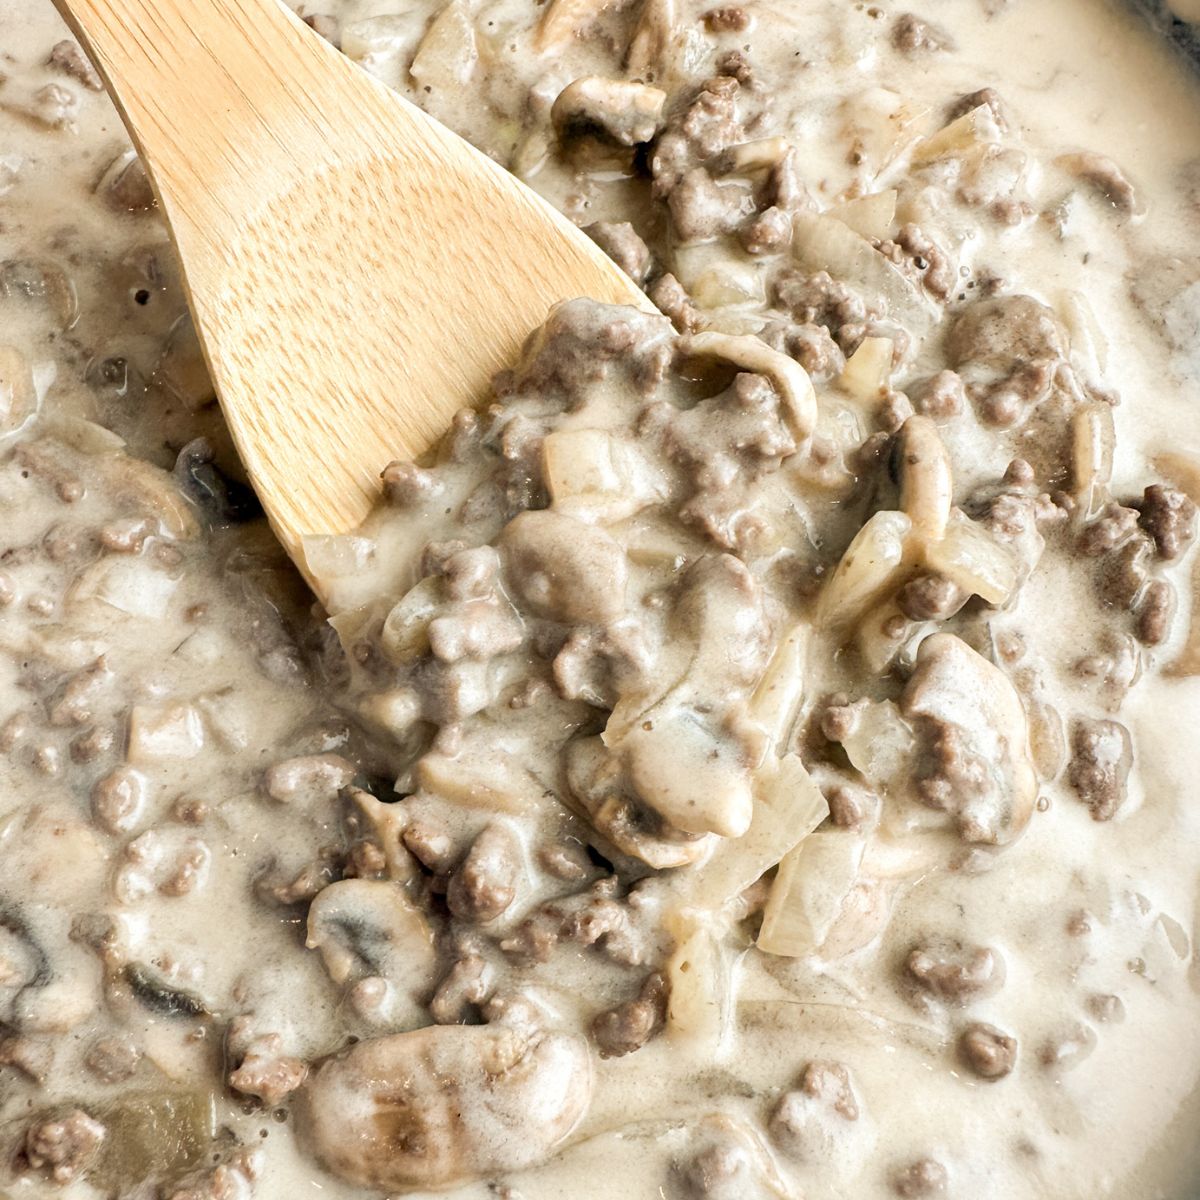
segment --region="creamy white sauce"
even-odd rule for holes
[[[1096,823],[1060,782],[1043,789],[1051,804],[984,874],[969,878],[940,866],[900,890],[882,953],[838,964],[795,963],[727,948],[738,983],[735,1032],[715,1049],[661,1036],[634,1054],[598,1064],[591,1110],[555,1160],[503,1182],[526,1200],[670,1196],[669,1162],[689,1154],[698,1121],[718,1110],[759,1128],[775,1099],[814,1057],[852,1063],[866,1166],[829,1159],[792,1172],[789,1192],[861,1200],[889,1196],[892,1165],[931,1155],[951,1165],[950,1196],[1007,1200],[1117,1196],[1127,1200],[1187,1200],[1200,1181],[1200,1152],[1192,1135],[1200,1115],[1200,977],[1197,973],[1200,819],[1195,803],[1200,679],[1162,677],[1187,632],[1189,562],[1178,576],[1183,612],[1119,710],[1138,748],[1130,801],[1113,822]],[[1071,199],[1064,228],[970,231],[963,259],[1052,304],[1082,292],[1107,347],[1099,382],[1118,392],[1115,492],[1141,490],[1148,460],[1168,449],[1200,460],[1195,332],[1200,326],[1198,285],[1164,294],[1151,320],[1131,304],[1128,285],[1175,257],[1194,281],[1200,208],[1183,182],[1200,155],[1200,92],[1187,67],[1118,5],[1082,0],[1016,0],[988,14],[978,0],[946,0],[928,13],[954,36],[955,51],[913,66],[890,51],[885,31],[898,10],[762,1],[740,41],[772,95],[769,129],[801,148],[804,178],[822,206],[837,200],[853,176],[835,132],[842,99],[867,87],[889,87],[920,111],[920,131],[936,128],[947,100],[986,85],[997,87],[1034,166],[1030,184],[1047,207],[1056,188]],[[199,705],[206,743],[193,757],[145,767],[149,800],[138,830],[168,825],[177,797],[196,795],[214,810],[202,832],[211,856],[206,884],[192,895],[127,904],[128,945],[139,958],[175,958],[180,974],[221,1011],[265,1013],[293,1056],[312,1060],[344,1042],[344,1010],[293,910],[267,909],[255,899],[251,882],[269,857],[297,869],[337,833],[321,815],[294,817],[257,793],[262,770],[286,754],[345,748],[334,711],[294,678],[267,679],[256,665],[245,602],[220,568],[224,547],[203,540],[186,553],[166,619],[131,622],[108,613],[92,622],[121,688],[140,705]],[[126,138],[107,100],[40,66],[64,32],[47,0],[8,0],[4,18],[3,159],[15,176],[0,198],[0,252],[6,260],[59,259],[76,287],[80,317],[68,328],[14,297],[3,300],[4,341],[22,348],[47,385],[42,414],[87,417],[116,429],[136,453],[168,467],[175,447],[202,432],[221,437],[202,382],[173,395],[163,382],[162,343],[185,308],[166,234],[157,219],[112,215],[89,193]],[[124,841],[88,827],[88,796],[35,768],[32,742],[0,761],[0,890],[30,902],[65,946],[71,913],[108,909]],[[524,51],[524,9],[502,0],[477,12],[478,28],[496,28],[489,63],[461,93],[424,95],[408,78],[407,60],[431,9],[417,4],[398,17],[394,45],[377,51],[371,68],[507,162],[520,131],[511,111],[529,94],[540,117],[570,78],[613,69],[611,52],[590,42],[538,63]],[[1005,987],[970,1016],[1022,1033],[1018,1074],[998,1084],[982,1083],[955,1065],[952,1024],[926,1018],[896,994],[894,953],[931,928],[999,949],[1008,963]],[[217,1088],[215,1122],[266,1153],[258,1198],[363,1196],[316,1167],[285,1124]],[[156,1066],[129,1089],[218,1084],[222,1048],[136,1006],[122,1010],[120,1027]],[[59,1101],[93,1106],[100,1119],[122,1093],[79,1072],[79,1047],[110,1025],[101,1013],[62,1037],[61,1064],[40,1091],[0,1069],[0,1131]],[[1086,648],[1070,624],[1070,575],[1035,575],[1010,621],[1028,637],[1027,663],[1063,664]],[[582,222],[640,216],[628,178],[576,179],[552,159],[525,175]],[[1099,149],[1124,167],[1148,205],[1145,217],[1122,219],[1051,166],[1055,154]],[[36,538],[65,515],[11,458],[0,464],[1,550]],[[28,705],[21,681],[34,620],[0,610],[0,724]],[[584,1023],[612,981],[581,957],[576,974],[545,978],[566,1027]],[[410,573],[418,534],[401,532],[381,548],[382,571],[345,585],[345,608]],[[78,96],[70,128],[51,133],[19,113],[49,81]],[[1038,1067],[1038,1046],[1082,1022],[1096,1039],[1092,1052],[1067,1071]],[[0,1175],[0,1196],[91,1199],[107,1193],[83,1179],[55,1188],[35,1174]],[[88,528],[111,519],[118,487],[100,474],[68,519]],[[94,383],[97,359],[118,355],[151,389],[107,396]],[[62,571],[38,562],[18,569],[22,601],[43,589],[61,601]],[[342,24],[397,15],[391,0],[328,0]],[[951,448],[965,478],[994,476],[997,464],[968,438]],[[1080,1006],[1089,993],[1120,996],[1124,1021],[1099,1025]],[[99,966],[81,953],[77,984],[99,1009]],[[60,671],[84,669],[96,655],[74,645],[57,649]],[[1065,923],[1080,908],[1093,917],[1087,937],[1070,936]],[[507,1194],[479,1183],[450,1193],[464,1200]],[[186,624],[186,606],[207,603],[207,620]],[[37,833],[48,812],[65,832],[52,838]],[[116,724],[126,703],[116,693],[103,701]],[[1174,0],[1180,17],[1200,21],[1198,6]]]

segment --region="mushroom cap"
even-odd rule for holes
[[[591,1100],[592,1068],[586,1042],[575,1036],[524,1032],[499,1026],[435,1026],[358,1043],[318,1065],[298,1095],[298,1115],[304,1137],[327,1170],[363,1187],[402,1191],[445,1187],[496,1173],[519,1170],[544,1160],[578,1123]]]
[[[1007,675],[953,634],[940,633],[927,638],[919,649],[916,668],[904,692],[901,708],[905,718],[924,718],[935,727],[935,747],[946,759],[935,768],[935,776],[944,774],[953,792],[952,805],[965,840],[1003,845],[1013,840],[1029,821],[1039,786],[1029,747],[1028,723],[1020,698]],[[956,779],[968,764],[976,776],[965,783]]]

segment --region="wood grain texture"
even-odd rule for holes
[[[193,313],[232,435],[274,528],[303,571],[302,536],[350,530],[361,522],[378,496],[380,470],[393,458],[419,455],[442,433],[454,411],[483,397],[492,373],[513,360],[526,336],[557,301],[581,295],[650,307],[644,296],[585,235],[502,168],[350,63],[274,0],[54,0],[105,78],[148,167],[182,259]]]

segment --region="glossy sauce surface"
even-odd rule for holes
[[[901,1196],[1187,1199],[1197,1186],[1199,816],[1191,543],[1168,555],[1143,490],[1160,483],[1198,500],[1200,95],[1186,65],[1124,9],[1092,0],[942,0],[906,40],[901,7],[775,3],[586,5],[323,3],[316,22],[352,56],[503,162],[583,225],[631,223],[649,291],[686,328],[583,305],[558,313],[475,426],[464,421],[427,476],[398,470],[392,500],[356,539],[309,548],[340,580],[330,604],[341,647],[252,512],[188,327],[177,267],[111,108],[80,68],[45,65],[65,34],[47,2],[9,0],[0,104],[0,287],[6,388],[0,403],[0,964],[0,1196],[361,1197],[447,1183],[466,1198]],[[835,814],[801,845],[825,850],[801,886],[822,935],[784,955],[755,944],[784,868],[739,897],[692,880],[744,838],[733,798],[695,818],[659,787],[650,755],[620,760],[622,794],[660,839],[622,838],[569,775],[569,745],[597,735],[679,669],[695,688],[669,715],[729,709],[710,746],[724,767],[705,796],[762,795],[777,759],[819,782]],[[1025,579],[994,604],[976,597],[950,617],[902,618],[904,648],[863,641],[891,592],[845,626],[825,594],[850,542],[874,514],[922,512],[893,453],[914,410],[946,449],[955,505],[999,542],[1008,508],[1038,509],[1045,551],[1001,554]],[[404,1075],[413,1031],[463,1023],[460,1041],[420,1043],[418,1075],[462,1090],[444,1154],[398,1142],[372,1158],[365,1079]],[[1004,712],[1005,687],[1018,697],[1028,733],[987,753],[1010,773],[970,811],[921,803],[909,785],[941,762],[945,712]],[[798,712],[764,752],[739,723],[792,629],[806,630]],[[645,134],[586,99],[570,121],[555,101],[580,77],[636,79],[667,94]],[[862,316],[811,290],[830,221],[868,231],[829,273],[868,301]],[[1107,793],[1074,732],[1082,720],[1126,730],[1133,766]],[[939,629],[997,669],[1004,685],[954,649],[922,701],[916,643]],[[1010,303],[991,342],[967,314],[1025,295],[1052,353],[1038,383],[1039,348]],[[804,363],[815,385],[815,432],[789,407],[778,358]],[[892,342],[875,390],[842,373],[865,336]],[[897,775],[877,751],[893,704],[919,746]],[[1110,411],[1116,431],[1112,474],[1073,434]],[[966,105],[981,123],[936,149],[956,103],[986,86],[1000,97]],[[616,1056],[610,1012],[651,1028],[640,1047]],[[1026,754],[1038,776],[1031,814],[1008,807]],[[837,209],[896,189],[897,219]],[[766,342],[777,358],[698,343],[708,333]],[[769,208],[786,213],[785,242],[750,228]],[[940,403],[930,381],[949,368],[968,390]],[[1147,588],[1161,582],[1170,618],[1153,631]],[[527,518],[548,511],[584,527],[536,533]],[[557,494],[544,446],[571,447]],[[692,178],[690,200],[669,164],[671,135]],[[576,554],[577,588],[541,587]],[[578,485],[603,460],[610,484]],[[701,670],[672,656],[694,641]],[[751,142],[765,166],[729,153]]]

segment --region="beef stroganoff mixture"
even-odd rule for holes
[[[578,299],[560,306],[427,462],[388,465],[379,509],[360,531],[305,546],[329,603],[317,608],[269,534],[223,430],[149,184],[94,73],[45,0],[7,0],[0,51],[0,513],[0,1198],[192,1200],[447,1193],[468,1199],[914,1197],[1187,1200],[1199,1184],[1196,741],[1200,632],[1192,613],[1200,438],[1194,407],[1200,322],[1200,98],[1185,63],[1124,7],[1101,0],[926,0],[925,6],[773,0],[321,1],[298,10],[318,34],[486,150],[569,214],[646,290],[661,317]]]

